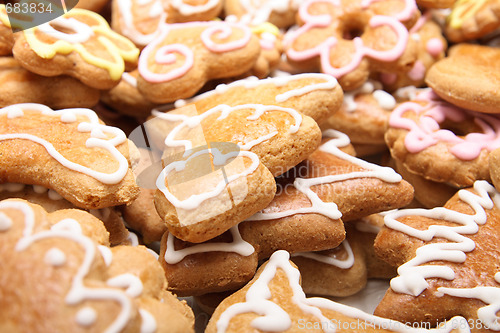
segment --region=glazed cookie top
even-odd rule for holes
[[[224,300],[216,309],[208,325],[206,332],[211,333],[238,332],[243,329],[261,332],[277,332],[282,331],[299,332],[306,329],[310,330],[315,329],[325,332],[335,332],[344,333],[353,331],[353,327],[360,331],[373,333],[378,332],[433,332],[407,326],[402,323],[368,314],[360,310],[334,302],[328,299],[317,297],[307,298],[300,284],[301,275],[295,265],[289,261],[290,257],[286,251],[277,251],[271,257],[259,270],[253,280],[246,286]],[[461,317],[454,317],[445,325],[434,332],[457,332],[456,325],[467,325],[465,319]],[[459,332],[468,332],[467,326]]]
[[[242,24],[222,21],[211,21],[207,22],[193,22],[162,25],[160,34],[142,51],[139,61],[139,68],[138,89],[151,101],[159,103],[168,103],[180,98],[187,98],[192,96],[208,81],[212,79],[232,77],[240,75],[250,70],[259,56],[261,49],[258,39],[252,32],[250,28]]]
[[[138,189],[130,168],[129,145],[126,136],[120,129],[104,125],[91,109],[67,109],[55,111],[41,104],[17,104],[0,109],[0,117],[4,119],[0,124],[0,145],[3,155],[4,168],[9,171],[1,175],[2,182],[17,182],[42,185],[55,190],[78,207],[87,208],[100,208],[128,202],[136,197]]]
[[[127,65],[133,65],[137,62],[139,51],[130,40],[112,31],[105,19],[94,12],[82,9],[74,9],[69,12],[49,22],[36,27],[24,30],[17,40],[13,50],[15,58],[27,69],[41,75],[52,76],[62,74],[72,75],[88,85],[100,89],[109,89],[118,83]]]
[[[500,275],[497,263],[499,252],[496,246],[499,237],[498,232],[500,195],[487,181],[475,181],[473,188],[461,190],[442,207],[431,209],[408,209],[392,212],[385,217],[385,228],[379,235],[375,244],[380,256],[384,256],[391,264],[401,265],[398,269],[398,276],[391,281],[391,288],[377,308],[376,314],[404,321],[410,318],[415,321],[439,322],[456,314],[464,315],[468,319],[478,320],[475,327],[495,331],[500,329],[497,313],[500,296]],[[398,250],[389,254],[394,248]]]
[[[403,164],[409,170],[431,180],[448,183],[459,187],[470,186],[475,180],[484,179],[489,180],[489,173],[487,160],[489,152],[500,146],[500,119],[495,115],[488,115],[460,108],[440,99],[432,90],[428,89],[418,95],[414,100],[401,104],[393,111],[389,120],[389,128],[385,135],[386,142],[391,150],[392,156]]]
[[[167,295],[162,289],[167,285],[157,261],[145,249],[126,247],[109,248],[108,235],[101,222],[88,213],[77,210],[61,210],[48,214],[39,206],[17,199],[0,201],[0,237],[2,241],[1,249],[3,260],[2,267],[10,273],[0,283],[3,296],[0,302],[5,310],[0,316],[8,328],[20,326],[33,332],[52,331],[74,331],[89,327],[98,331],[117,332],[129,329],[137,332],[142,328],[149,333],[161,326],[159,313],[172,318],[178,316],[175,322],[190,331],[189,310],[171,295]],[[50,320],[38,321],[38,316],[46,317]],[[27,265],[31,268],[29,276],[25,274]],[[125,260],[129,260],[129,265],[124,265]]]

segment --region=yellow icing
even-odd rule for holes
[[[455,4],[451,13],[448,18],[449,26],[455,29],[460,29],[464,21],[469,18],[476,14],[479,10],[488,0],[458,0]]]
[[[9,18],[8,17],[5,6],[6,5],[0,4],[0,22],[5,26],[9,28],[11,27]]]
[[[135,62],[139,56],[139,51],[131,41],[124,37],[112,31],[106,21],[100,15],[88,10],[74,9],[61,17],[68,18],[73,18],[78,20],[78,16],[86,16],[98,23],[90,27],[97,39],[111,56],[114,60],[110,61],[97,56],[88,51],[84,43],[72,43],[62,40],[58,40],[54,43],[46,43],[40,40],[36,34],[38,27],[25,30],[24,34],[28,43],[33,51],[39,56],[46,59],[51,59],[57,54],[68,54],[72,52],[76,52],[88,63],[100,68],[107,69],[112,80],[119,80],[125,69],[125,65],[124,61]],[[117,40],[121,45],[125,45],[125,48],[120,48],[112,41]]]
[[[264,22],[266,23],[263,23],[253,27],[251,27],[251,30],[254,34],[259,35],[263,33],[268,33],[272,34],[276,36],[279,36],[280,33],[278,28],[273,24],[268,22]]]

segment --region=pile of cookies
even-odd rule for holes
[[[214,0],[79,0],[78,5],[49,22],[19,32],[11,26],[12,11],[0,4],[0,332],[187,332],[363,332],[500,332],[500,192],[500,34],[500,0],[284,0],[280,1]],[[390,280],[389,289],[371,314],[341,303],[343,298],[362,292],[371,279]]]

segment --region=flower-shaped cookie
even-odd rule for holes
[[[75,77],[90,87],[101,89],[110,89],[119,83],[126,66],[135,64],[138,58],[139,51],[131,41],[111,30],[104,18],[93,12],[82,9],[73,9],[68,13],[49,22],[24,31],[18,37],[13,49],[14,57],[27,69],[42,76],[53,76],[65,74]]]
[[[287,57],[292,63],[310,70],[318,70],[337,77],[344,90],[355,89],[366,81],[371,71],[376,70],[386,70],[392,72],[404,72],[409,70],[416,59],[416,51],[412,42],[409,38],[408,30],[415,22],[419,15],[414,0],[386,0],[382,1],[364,0],[310,0],[302,5],[299,9],[299,18],[300,28],[288,34],[285,38],[285,48]]]

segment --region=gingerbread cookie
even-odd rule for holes
[[[447,19],[445,32],[448,39],[454,42],[461,42],[482,37],[500,27],[500,1],[496,0],[457,0],[453,7],[451,12]]]
[[[345,134],[332,130],[328,130],[323,133],[325,140],[323,144],[303,162],[289,172],[293,177],[285,174],[283,180],[285,190],[278,193],[274,201],[279,202],[280,195],[284,197],[297,191],[310,205],[296,209],[280,209],[271,205],[262,212],[251,218],[255,220],[261,219],[265,220],[305,213],[318,213],[334,219],[340,218],[344,221],[351,221],[371,214],[405,206],[413,199],[413,188],[400,177],[393,169],[376,165],[357,158],[338,148],[349,147],[349,139]]]
[[[342,99],[342,90],[333,77],[323,74],[308,73],[259,80],[254,77],[219,85],[214,90],[198,95],[190,100],[179,100],[175,102],[175,107],[180,107],[193,103],[200,114],[221,104],[233,106],[250,103],[263,104],[295,109],[302,114],[310,117],[320,124],[339,109]]]
[[[159,215],[166,223],[170,233],[181,239],[189,242],[200,243],[218,236],[268,205],[273,198],[276,190],[275,182],[271,173],[259,160],[256,154],[246,151],[222,151],[216,148],[193,151],[187,158],[167,164],[160,174],[156,182],[158,189],[155,196],[155,205]]]
[[[209,22],[196,22],[162,25],[160,34],[142,52],[139,61],[139,69],[138,88],[145,97],[156,103],[168,103],[180,98],[187,98],[193,96],[208,80],[238,76],[250,70],[260,54],[260,47],[258,39],[246,25],[217,21]]]
[[[459,44],[450,49],[449,56],[436,63],[429,71],[426,77],[426,83],[442,98],[455,105],[475,111],[487,113],[500,113],[499,102],[500,104],[500,97],[498,93],[500,78],[499,74],[500,70],[500,49],[492,47],[468,44]]]
[[[0,89],[2,93],[0,96],[0,107],[4,107],[10,105],[20,103],[40,103],[56,109],[60,108],[75,107],[90,107],[94,106],[98,103],[100,94],[98,90],[89,87],[77,80],[68,76],[45,77],[32,73],[25,69],[12,57],[0,57]]]
[[[99,14],[83,9],[74,9],[69,12],[47,23],[25,30],[17,38],[12,52],[21,65],[30,71],[43,76],[55,76],[64,74],[77,78],[85,84],[96,89],[109,89],[118,84],[127,66],[135,65],[140,51],[126,38],[112,31],[107,22]]]
[[[232,289],[246,281],[237,272],[244,271],[247,278],[252,275],[248,271],[255,267],[257,259],[266,259],[275,251],[282,249],[292,252],[302,252],[327,250],[338,246],[346,236],[340,217],[350,220],[375,212],[406,205],[412,198],[412,189],[391,169],[379,167],[352,157],[342,150],[354,153],[346,136],[338,133],[332,133],[334,139],[327,142],[305,162],[277,179],[278,185],[278,193],[269,206],[262,211],[235,227],[221,239],[214,240],[201,244],[191,244],[177,240],[170,234],[164,236],[161,245],[161,261],[164,267],[173,292],[185,295],[191,294],[195,295]],[[189,274],[189,270],[194,267],[208,272],[201,276]],[[394,196],[383,193],[392,191],[398,194]],[[376,178],[383,177],[387,183]],[[362,201],[364,206],[355,205]],[[255,258],[253,248],[257,254]]]
[[[55,111],[41,104],[17,104],[0,109],[0,151],[2,152],[0,182],[8,182],[40,185],[54,190],[77,207],[95,209],[128,203],[138,195],[138,189],[130,169],[129,150],[130,146],[124,133],[117,128],[107,126],[101,123],[94,111],[87,109],[66,109]]]
[[[389,127],[385,138],[393,157],[403,165],[409,171],[436,182],[446,182],[457,187],[464,187],[472,185],[475,180],[484,179],[489,180],[488,158],[489,152],[500,146],[498,136],[500,121],[497,116],[478,113],[456,107],[442,100],[430,89],[417,96],[415,100],[401,104],[393,112],[389,121]]]
[[[346,332],[422,332],[421,328],[413,328],[402,323],[368,314],[360,310],[319,297],[307,298],[300,284],[301,273],[289,259],[289,254],[285,251],[277,251],[259,270],[253,280],[248,283],[245,287],[225,299],[216,309],[209,323],[205,332],[209,333],[216,332],[220,333],[248,331],[257,332],[295,332],[314,331],[348,333]],[[435,332],[458,332],[456,328],[467,323],[463,317],[455,317]],[[460,332],[468,332],[466,326]]]
[[[85,329],[100,331],[137,331],[142,330],[162,332],[193,332],[194,317],[191,309],[164,290],[167,283],[155,258],[144,248],[119,246],[110,250],[106,230],[100,221],[88,213],[80,210],[60,210],[49,214],[39,206],[17,199],[0,201],[0,230],[2,261],[2,271],[7,272],[0,283],[2,312],[0,318],[2,330],[39,332],[58,331],[79,331]]]
[[[51,213],[58,210],[67,209],[74,209],[78,208],[63,198],[55,191],[36,185],[32,186],[18,183],[6,183],[0,185],[0,200],[11,198],[17,198],[22,199],[34,204],[42,206],[47,212]],[[125,227],[120,212],[114,207],[99,209],[90,209],[89,212],[102,221],[106,229],[109,233],[109,241],[111,245],[117,245],[123,243],[127,240],[129,233]]]
[[[368,78],[371,71],[404,72],[408,72],[417,59],[416,47],[409,37],[408,29],[414,25],[420,14],[413,0],[365,1],[358,0],[354,1],[317,0],[303,3],[299,9],[299,20],[300,28],[289,33],[285,37],[285,49],[288,60],[302,69],[310,71],[320,70],[337,78],[344,90],[352,90],[361,86]]]
[[[499,209],[497,205],[500,197],[495,188],[485,181],[477,181],[472,188],[461,190],[447,202],[445,206],[429,210],[418,209],[400,210],[385,216],[385,228],[378,234],[375,245],[378,254],[392,265],[399,265],[398,276],[391,281],[391,287],[377,308],[375,314],[407,322],[428,322],[435,325],[458,314],[465,316],[474,332],[485,332],[498,331],[500,327],[496,315],[500,289],[497,259],[500,254],[497,246],[499,239],[498,230],[500,221],[498,217]]]
[[[320,145],[321,133],[317,124],[312,118],[305,116],[293,109],[273,105],[251,104],[239,104],[235,106],[221,104],[206,111],[198,111],[195,104],[165,113],[153,111],[154,119],[144,126],[148,128],[149,141],[155,141],[161,150],[168,149],[169,151],[181,149],[188,150],[212,142],[228,142],[238,145],[239,149],[257,154],[260,160],[271,172],[274,176],[278,176],[302,161]]]

